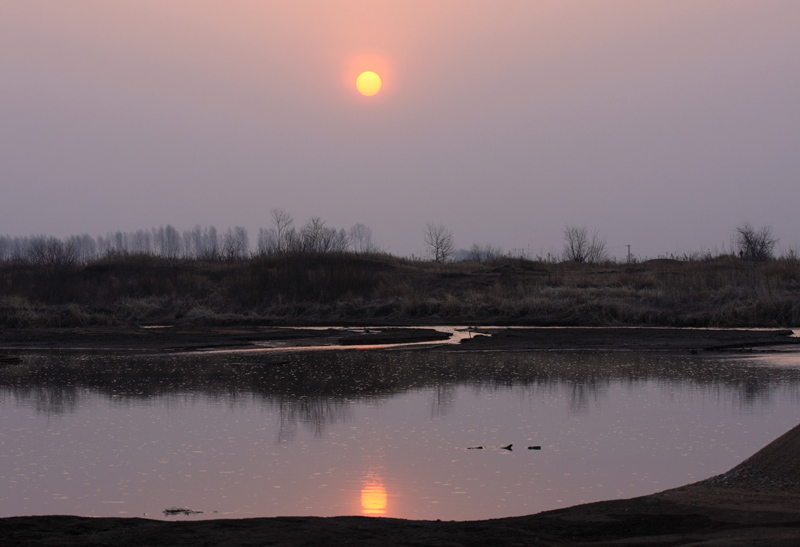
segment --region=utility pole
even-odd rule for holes
[[[627,245],[628,250],[628,254],[627,263],[630,264],[631,260],[631,245]]]

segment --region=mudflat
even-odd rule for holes
[[[355,332],[351,328],[341,327],[296,328],[251,326],[213,327],[154,326],[150,327],[106,327],[7,329],[0,331],[0,351],[4,354],[46,350],[69,351],[173,352],[231,348],[328,346],[337,345],[366,345],[373,346],[445,341],[450,336],[437,331],[434,327],[414,328],[408,326],[374,327],[362,328]],[[696,329],[644,327],[474,327],[459,327],[463,339],[459,345],[443,345],[429,349],[440,350],[511,350],[516,351],[574,349],[595,350],[712,351],[739,350],[781,345],[798,345],[800,341],[790,329]]]
[[[663,351],[736,351],[775,346],[800,344],[800,338],[792,337],[793,331],[786,329],[692,329],[670,328],[604,327],[578,327],[530,328],[475,328],[475,335],[462,341],[459,349],[532,351],[537,350],[563,350],[576,349],[605,351],[612,350]]]
[[[479,521],[412,521],[396,519],[357,517],[287,517],[183,522],[168,522],[134,518],[93,518],[69,516],[12,517],[0,519],[0,544],[38,546],[62,545],[101,546],[275,545],[282,546],[319,545],[408,545],[427,546],[528,545],[532,546],[575,545],[725,546],[736,545],[800,546],[800,439],[799,425],[726,474],[690,485],[639,498],[601,502],[527,516]],[[0,334],[0,356],[12,357],[28,351],[174,351],[276,344],[295,345],[373,344],[437,340],[442,335],[431,329],[376,329],[356,334],[342,329],[286,329],[261,327],[190,329],[169,328],[151,329],[137,328],[116,329],[53,329],[7,330]],[[461,345],[432,347],[427,351],[468,350],[517,350],[556,349],[686,351],[734,351],[795,345],[799,342],[786,330],[695,330],[648,328],[494,328],[471,328]]]

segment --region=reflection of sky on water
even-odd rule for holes
[[[328,355],[312,363],[302,359],[281,365],[240,362],[221,366],[212,361],[197,363],[197,370],[182,371],[180,357],[165,361],[108,360],[90,371],[86,359],[48,370],[50,357],[35,359],[0,376],[0,407],[4,426],[0,434],[0,515],[65,514],[162,517],[163,508],[182,507],[205,512],[192,518],[304,515],[382,514],[388,517],[470,519],[526,514],[587,501],[640,495],[676,486],[725,471],[796,424],[800,381],[798,361],[771,368],[756,360],[659,355],[410,354]],[[161,387],[150,394],[140,381],[150,375]],[[498,448],[513,442],[513,452]],[[541,452],[526,449],[541,444]]]

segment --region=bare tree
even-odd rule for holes
[[[27,260],[28,247],[30,238],[17,236],[12,238],[7,238],[5,246],[6,247],[4,252],[7,261],[22,262]]]
[[[223,236],[223,254],[227,260],[239,260],[243,259],[247,256],[249,244],[247,232],[245,228],[238,226],[232,229],[230,227]]]
[[[584,226],[567,225],[564,230],[564,237],[565,241],[564,250],[564,259],[580,263],[586,262],[587,258],[589,244],[588,237],[588,228]]]
[[[609,259],[606,249],[606,238],[599,235],[599,231],[595,230],[596,231],[592,234],[587,260],[590,263],[599,263]]]
[[[325,222],[319,217],[311,217],[301,229],[300,232],[301,247],[303,252],[308,253],[320,253],[325,251],[324,246],[324,241]]]
[[[268,229],[261,228],[258,234],[256,248],[257,254],[263,256],[281,255],[290,253],[301,252],[300,245],[300,240],[296,231],[293,226],[294,220],[290,214],[283,209],[273,208],[270,213],[272,220],[272,227]]]
[[[350,229],[349,234],[350,242],[355,253],[375,253],[380,252],[380,247],[372,240],[372,230],[368,227],[361,223],[357,223]]]
[[[291,246],[291,242],[294,238],[293,218],[289,213],[282,209],[273,208],[271,211],[274,232],[274,251],[278,254],[289,252]]]
[[[152,254],[153,244],[152,233],[148,230],[142,230],[138,230],[129,236],[130,244],[130,252],[138,254]]]
[[[105,237],[101,236],[98,237],[98,245],[100,254],[107,255],[115,254],[120,255],[128,254],[129,250],[128,249],[127,234],[119,231],[113,233],[109,232]]]
[[[313,217],[308,220],[299,233],[300,251],[304,253],[315,254],[322,254],[340,252],[345,252],[350,244],[350,239],[348,233],[343,229],[338,230],[324,226],[326,222],[319,217]]]
[[[489,262],[497,259],[503,256],[504,253],[502,247],[495,247],[488,244],[482,247],[477,244],[473,244],[469,251],[467,256],[470,261],[479,263],[484,262]]]
[[[260,256],[269,256],[277,253],[277,238],[275,229],[273,228],[268,229],[260,228],[257,236],[256,253]]]
[[[199,258],[211,260],[215,260],[219,258],[219,239],[216,228],[212,225],[204,230],[202,236],[202,243],[199,249]]]
[[[76,253],[78,262],[84,264],[89,262],[95,259],[97,255],[97,246],[93,237],[87,234],[69,236],[66,242],[66,245],[73,248]]]
[[[42,266],[67,267],[75,265],[78,261],[79,256],[77,250],[73,244],[69,242],[65,243],[59,239],[51,236],[32,236],[30,240],[28,251],[28,258],[30,263]]]
[[[451,257],[454,251],[454,242],[452,232],[443,225],[428,222],[424,234],[424,239],[429,248],[429,251],[435,262],[445,262]]]
[[[13,255],[13,242],[12,238],[8,236],[4,236],[0,235],[0,262],[6,262],[11,260]]]
[[[479,244],[473,244],[468,252],[468,260],[471,262],[479,263],[483,261],[482,258],[482,250]]]
[[[565,245],[563,254],[565,259],[580,263],[596,263],[607,259],[606,244],[605,238],[601,238],[596,230],[590,237],[588,228],[584,226],[567,225],[564,230]]]
[[[181,256],[182,248],[183,238],[173,226],[168,224],[166,227],[152,228],[154,247],[158,256],[171,259],[175,259]],[[122,234],[118,233],[117,242],[117,249],[123,249],[126,254],[128,251],[126,234]]]
[[[761,261],[767,261],[773,259],[773,251],[778,239],[773,237],[771,226],[764,226],[756,228],[748,222],[744,222],[736,228],[737,236],[737,243],[740,257],[746,260]]]
[[[334,229],[330,228],[326,230],[326,244],[327,252],[342,253],[347,251],[351,243],[350,236],[348,232],[342,228],[337,231]]]

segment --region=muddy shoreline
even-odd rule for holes
[[[800,464],[795,456],[800,450],[800,425],[728,473],[695,484],[639,498],[601,502],[527,516],[468,522],[415,521],[360,517],[294,517],[168,522],[136,518],[94,518],[67,516],[12,517],[0,519],[0,539],[7,545],[114,545],[118,546],[149,545],[279,545],[292,547],[303,545],[512,545],[772,545],[800,545]],[[636,328],[464,328],[462,344],[442,346],[442,335],[432,329],[378,328],[356,333],[338,328],[296,329],[254,327],[194,328],[130,328],[46,329],[7,329],[0,333],[0,357],[12,359],[27,352],[52,351],[176,352],[212,349],[278,346],[290,348],[314,345],[379,346],[418,342],[433,342],[425,351],[527,351],[564,349],[594,351],[768,351],[783,348],[796,349],[800,340],[786,330],[739,330]]]
[[[155,326],[151,327],[109,327],[6,329],[0,332],[0,356],[17,354],[29,351],[48,351],[174,352],[218,349],[265,348],[296,348],[312,346],[369,346],[378,349],[383,346],[447,341],[451,337],[430,327],[376,327],[355,329],[343,327],[294,328],[282,327],[201,327]],[[728,351],[800,344],[800,337],[792,337],[793,331],[788,329],[703,329],[615,327],[456,327],[462,343],[435,345],[428,348],[437,351],[494,351],[583,350],[614,351],[618,350],[657,351]]]

